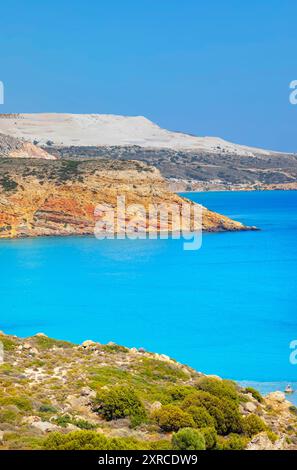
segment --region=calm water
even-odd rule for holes
[[[297,380],[297,367],[289,363],[289,343],[297,337],[296,287],[297,283],[297,192],[223,192],[186,195],[213,209],[249,224],[257,225],[262,231],[203,235],[203,247],[197,251],[183,251],[181,240],[112,240],[98,241],[92,238],[52,238],[0,241],[1,272],[0,277],[1,308],[0,329],[8,333],[23,336],[31,335],[41,331],[52,337],[80,342],[86,339],[93,339],[103,343],[112,341],[129,346],[144,347],[149,350],[167,354],[202,371],[236,379],[272,382]]]

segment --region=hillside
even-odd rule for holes
[[[126,116],[91,114],[69,114],[45,113],[43,114],[26,114],[0,115],[0,132],[16,138],[29,140],[53,155],[68,158],[102,158],[139,160],[157,167],[170,184],[172,189],[178,191],[186,191],[244,189],[297,189],[297,155],[266,150],[232,143],[217,137],[202,137],[166,130],[142,116]]]
[[[296,427],[297,421],[296,408],[287,401],[282,393],[276,392],[264,398],[253,389],[240,388],[236,383],[216,377],[207,376],[164,355],[147,352],[143,349],[127,348],[111,343],[104,345],[89,340],[80,345],[51,339],[41,333],[29,338],[22,339],[0,333],[0,341],[4,347],[4,361],[0,366],[0,449],[105,449],[185,449],[188,441],[197,449],[297,449]]]
[[[116,207],[117,196],[126,196],[126,205],[141,204],[145,210],[145,214],[139,209],[125,215],[127,224],[137,222],[146,231],[159,232],[160,223],[157,217],[147,228],[146,213],[153,204],[162,204],[170,210],[170,205],[175,203],[179,209],[185,200],[167,189],[167,185],[158,170],[141,162],[131,161],[94,160],[86,161],[27,159],[0,159],[0,238],[5,238],[48,235],[79,235],[94,234],[95,223],[99,220],[94,210],[99,204]],[[240,223],[203,208],[203,229],[208,231],[243,230],[248,229]],[[169,220],[169,231],[178,230],[179,215]],[[193,207],[194,203],[187,201]]]
[[[187,191],[232,190],[252,190],[297,189],[297,155],[289,154],[258,154],[254,156],[239,155],[226,152],[214,153],[202,151],[147,148],[138,146],[90,147],[75,146],[67,147],[59,146],[43,147],[48,152],[60,158],[85,159],[95,159],[106,158],[122,160],[132,159],[142,161],[158,168],[169,184],[171,189],[178,192]]]

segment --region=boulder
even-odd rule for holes
[[[243,406],[245,410],[249,412],[249,413],[253,413],[257,410],[257,406],[252,402],[245,402]]]
[[[34,423],[41,422],[41,418],[38,416],[26,416],[22,418],[22,424],[26,424],[31,425]]]
[[[82,345],[83,348],[88,349],[96,347],[99,344],[91,340],[87,340],[83,342]]]
[[[81,390],[81,396],[90,398],[91,399],[96,398],[96,392],[89,387],[83,387]]]
[[[59,427],[53,423],[47,422],[37,421],[39,422],[34,422],[32,423],[32,427],[33,427],[44,433],[52,432],[55,431],[59,430]]]
[[[266,399],[280,403],[284,403],[286,400],[286,398],[285,393],[278,391],[274,392],[271,392],[271,393],[267,395]]]
[[[152,404],[150,408],[151,412],[153,412],[160,409],[162,406],[161,402],[157,401],[153,403]]]

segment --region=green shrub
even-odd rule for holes
[[[193,392],[193,387],[181,385],[172,385],[166,389],[166,393],[168,394],[169,400],[171,402],[177,402],[181,401],[188,395]]]
[[[3,189],[7,191],[10,191],[15,189],[18,187],[18,183],[16,182],[6,175],[4,175],[0,180],[0,185],[2,185]]]
[[[198,379],[195,385],[198,390],[202,390],[216,396],[220,398],[225,398],[229,400],[239,401],[239,395],[235,383],[231,381],[227,380],[222,380],[210,377],[202,377]]]
[[[75,346],[71,343],[66,341],[58,340],[53,339],[46,336],[35,336],[32,338],[30,338],[38,349],[43,350],[51,349],[54,347],[58,347],[65,348],[65,349],[74,347]]]
[[[92,430],[97,428],[97,426],[85,420],[81,419],[76,419],[69,415],[62,415],[64,416],[60,416],[54,420],[55,423],[60,426],[65,428],[69,424],[70,424],[74,425],[83,430]]]
[[[160,441],[157,443],[153,443],[146,441],[140,441],[134,438],[108,438],[103,435],[93,431],[75,431],[67,434],[57,433],[51,433],[45,440],[42,447],[47,450],[155,450],[153,449],[159,450],[163,449],[168,450],[172,447],[168,441]]]
[[[187,411],[193,418],[197,428],[201,428],[211,426],[215,426],[215,420],[204,407],[190,406],[187,410]]]
[[[292,414],[297,415],[297,407],[293,405],[292,404],[289,408],[289,410]]]
[[[112,443],[104,436],[93,431],[75,431],[67,434],[57,433],[52,433],[45,439],[44,444],[44,448],[50,450],[112,450]]]
[[[270,430],[266,430],[266,432],[267,436],[272,443],[275,443],[277,441],[278,437],[278,435],[272,431]]]
[[[200,431],[203,435],[205,440],[205,445],[207,450],[213,449],[216,447],[217,441],[217,433],[214,427],[204,427],[206,428],[201,428]]]
[[[193,417],[188,413],[184,411],[176,405],[166,405],[161,408],[155,411],[152,416],[155,421],[160,427],[165,432],[177,431],[181,428],[192,427],[196,427]]]
[[[245,390],[246,393],[250,393],[253,397],[254,398],[260,403],[264,402],[263,401],[263,398],[259,391],[258,391],[252,387],[246,387]]]
[[[32,410],[32,405],[31,401],[27,398],[25,397],[15,396],[11,396],[9,397],[5,397],[0,399],[0,404],[1,406],[8,405],[13,405],[15,406],[21,411],[27,412]]]
[[[3,345],[4,351],[11,351],[15,349],[16,347],[16,342],[12,340],[12,339],[5,336],[1,334],[0,335],[0,343],[4,344]]]
[[[219,450],[243,450],[245,449],[247,445],[249,440],[244,436],[241,436],[237,434],[230,434],[230,435],[224,438],[222,437],[218,437],[217,445],[216,449]]]
[[[72,424],[83,430],[92,430],[97,428],[98,427],[94,424],[86,420],[80,419],[74,419],[76,420],[72,420],[71,423]]]
[[[146,416],[145,408],[133,389],[127,386],[116,386],[110,389],[98,392],[96,401],[95,402],[95,411],[104,416],[104,418],[108,421],[121,418],[130,417],[133,425],[139,424],[145,420]]]
[[[203,434],[199,431],[195,429],[189,428],[184,428],[173,434],[172,439],[172,446],[174,450],[205,450],[206,446],[205,445],[205,440]]]
[[[254,414],[249,415],[243,419],[242,423],[243,431],[246,435],[250,437],[263,431],[266,430],[266,426],[262,419],[258,416]]]
[[[18,424],[20,420],[20,416],[15,411],[8,409],[7,409],[0,410],[0,423],[13,424]]]
[[[39,407],[39,412],[44,413],[56,413],[57,411],[57,409],[53,406],[48,404],[44,404]]]
[[[183,401],[181,406],[186,411],[192,406],[201,407],[205,408],[215,421],[215,428],[219,434],[224,435],[231,433],[242,432],[242,421],[238,405],[235,401],[229,400],[225,398],[220,398],[202,390],[198,390],[187,396]]]

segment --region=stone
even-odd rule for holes
[[[271,393],[267,395],[266,399],[278,402],[279,403],[283,403],[287,400],[286,399],[285,393],[278,391],[274,392],[271,392]]]
[[[97,344],[97,343],[91,340],[87,340],[82,343],[82,347],[87,349],[91,348],[98,345]]]
[[[150,408],[151,412],[153,412],[160,409],[162,406],[161,402],[155,401],[157,402],[152,403],[151,407]]]
[[[22,424],[26,424],[31,425],[34,423],[41,422],[41,418],[38,416],[27,416],[22,418]]]
[[[274,443],[271,442],[271,441],[265,432],[259,434],[254,437],[253,438],[247,446],[246,450],[282,450],[286,448],[287,447],[286,442],[284,436],[279,439]]]
[[[39,352],[37,348],[32,348],[29,350],[30,354],[37,355],[39,354]]]
[[[59,427],[49,422],[45,422],[39,421],[38,422],[34,422],[32,423],[32,427],[33,427],[44,433],[51,432],[59,430]]]
[[[47,337],[45,338],[49,337],[43,333],[38,333],[34,336],[39,337]]]
[[[96,398],[96,392],[89,387],[83,387],[81,390],[81,396],[87,397],[90,398]]]
[[[244,409],[250,413],[254,413],[257,409],[257,406],[252,402],[247,402],[243,404],[244,408]]]

